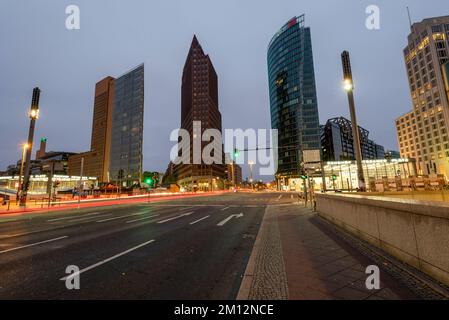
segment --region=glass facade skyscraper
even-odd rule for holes
[[[109,172],[111,181],[120,182],[129,186],[140,183],[142,172],[143,123],[144,103],[144,65],[142,64],[115,80],[114,93],[114,103],[112,115],[110,163]]]
[[[315,150],[320,148],[320,130],[314,69],[310,28],[304,26],[304,16],[292,18],[275,35],[269,45],[267,58],[268,62],[270,106],[272,129],[278,129],[278,169],[275,176],[279,179],[299,178],[303,150]]]

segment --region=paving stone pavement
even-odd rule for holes
[[[367,290],[365,283],[367,278],[366,267],[377,264],[373,261],[328,230],[324,224],[319,223],[321,218],[302,205],[292,204],[287,206],[268,206],[263,221],[247,270],[247,276],[242,283],[242,287],[246,286],[246,294],[239,294],[239,298],[264,300],[275,299],[310,300],[334,299],[365,300],[403,300],[420,299],[421,297],[393,277],[380,266],[380,290]]]
[[[258,234],[252,255],[251,255],[246,274],[242,282],[242,289],[240,291],[238,299],[253,300],[284,300],[288,299],[287,277],[286,277],[280,237],[276,214],[276,208],[269,206],[265,209],[265,213],[260,230]]]

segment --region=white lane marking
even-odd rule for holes
[[[64,236],[56,238],[47,240],[46,240],[30,244],[18,247],[0,251],[0,254],[9,252],[34,246],[47,243],[56,241],[68,238],[68,236]]]
[[[210,217],[210,215],[206,216],[202,218],[197,220],[190,223],[190,225],[193,225],[206,219]]]
[[[0,221],[0,223],[4,223],[13,222],[19,221],[19,219],[13,219],[9,220],[6,220]]]
[[[127,215],[116,217],[105,219],[99,220],[95,222],[99,223],[106,222],[115,220],[127,218],[127,217],[141,215],[145,213],[139,212],[139,213],[135,213],[133,214]]]
[[[240,218],[244,216],[243,213],[239,213],[241,214],[236,214],[232,215],[218,223],[217,226],[223,226],[232,219],[235,218]]]
[[[281,199],[283,195],[280,195],[277,200],[280,200]]]
[[[295,198],[293,197],[295,196],[291,195],[291,199]]]
[[[181,215],[167,219],[166,220],[158,221],[157,224],[161,224],[175,220],[181,218],[185,216],[188,216],[194,213],[193,211],[191,212],[185,213]]]
[[[47,220],[47,222],[52,222],[71,219],[76,219],[78,217],[84,216],[82,217],[96,215],[103,213],[101,212],[93,212],[95,213],[84,214],[86,215],[81,215],[66,217],[59,218]]]
[[[226,208],[222,208],[221,211],[224,211],[229,209],[231,207],[224,207]]]
[[[80,218],[78,219],[70,220],[67,222],[77,222],[86,221],[94,219],[98,219],[98,217],[93,216],[91,217]],[[102,216],[103,217],[101,218],[110,216],[113,214],[109,214]]]
[[[154,214],[156,215],[151,215],[146,217],[132,220],[128,221],[125,222],[127,223],[131,223],[141,221],[150,219],[154,217],[160,216],[160,214]]]
[[[108,258],[101,261],[74,273],[60,279],[62,281],[66,281],[67,279],[71,279],[85,272],[100,266],[106,263],[118,258],[122,256],[138,249],[151,243],[155,242],[155,240],[151,240],[134,247],[120,253]]]

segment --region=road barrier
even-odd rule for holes
[[[319,215],[354,235],[385,251],[398,259],[429,275],[436,280],[449,286],[449,203],[406,199],[399,199],[383,197],[340,194],[317,194],[317,210]]]

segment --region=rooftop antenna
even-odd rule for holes
[[[412,21],[409,7],[407,5],[407,10],[409,22],[411,30],[413,31]]]

